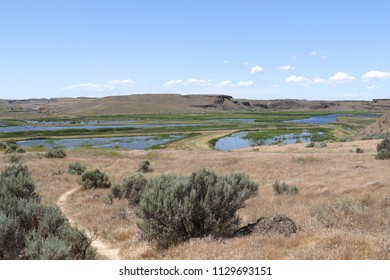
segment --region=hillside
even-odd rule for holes
[[[77,116],[100,115],[120,115],[154,113],[193,113],[227,111],[256,111],[279,110],[317,110],[333,112],[336,111],[385,111],[390,110],[390,99],[381,99],[369,101],[313,101],[293,99],[261,100],[254,100],[236,99],[227,95],[191,95],[169,94],[137,94],[125,96],[114,96],[99,98],[63,98],[41,99],[15,100],[0,100],[0,112],[2,116],[35,116]]]
[[[390,112],[388,112],[381,117],[374,123],[366,128],[363,133],[365,135],[377,135],[390,134]]]

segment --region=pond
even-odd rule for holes
[[[311,118],[293,120],[287,121],[285,121],[289,123],[302,124],[328,124],[337,122],[337,117],[340,115],[334,114],[333,115],[317,116],[309,117]]]
[[[216,150],[221,150],[225,151],[254,146],[267,145],[279,144],[280,143],[287,144],[291,144],[299,142],[303,143],[312,141],[313,134],[307,131],[301,131],[303,132],[284,134],[280,135],[271,137],[263,140],[253,140],[248,138],[249,131],[241,131],[219,139],[214,146]],[[316,132],[320,135],[324,135],[324,132]]]
[[[17,144],[24,147],[33,147],[42,146],[50,148],[54,146],[61,146],[65,148],[91,147],[102,148],[122,148],[136,150],[143,150],[155,145],[164,144],[177,139],[183,138],[183,135],[169,135],[168,137],[156,136],[139,136],[117,137],[111,137],[77,138],[69,139],[47,140],[43,139],[35,140],[29,140],[17,141]]]

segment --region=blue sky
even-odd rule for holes
[[[0,0],[0,98],[11,99],[121,95],[139,93],[208,93],[229,94],[236,98],[261,99],[291,98],[328,100],[390,98],[390,16],[390,1],[364,0],[316,0],[277,0],[183,1],[69,0]]]

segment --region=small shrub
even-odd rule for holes
[[[17,144],[15,143],[12,143],[8,144],[5,150],[5,153],[25,153],[25,150]]]
[[[70,163],[68,168],[68,172],[72,174],[75,174],[80,175],[86,171],[86,167],[80,163],[78,162],[74,162],[76,163]]]
[[[138,214],[142,221],[138,225],[142,232],[145,239],[157,242],[158,246],[165,248],[178,243],[183,242],[191,238],[211,236],[216,237],[224,237],[231,236],[239,223],[239,218],[236,214],[237,210],[245,206],[245,201],[256,193],[259,185],[250,181],[245,174],[233,174],[222,177],[218,176],[212,171],[202,169],[193,173],[188,177],[183,177],[172,174],[166,174],[150,179],[146,190],[140,201]]]
[[[123,197],[127,198],[130,206],[138,206],[140,202],[142,196],[146,188],[148,181],[141,175],[134,175],[136,176],[131,176],[127,178],[123,181],[122,186]]]
[[[138,171],[145,173],[150,172],[154,171],[153,170],[150,166],[150,161],[146,160],[142,162],[140,166]]]
[[[116,198],[121,199],[123,196],[123,192],[122,185],[116,184],[112,186],[111,187],[111,192],[114,198]]]
[[[97,188],[110,188],[111,186],[111,182],[109,181],[109,177],[98,169],[94,169],[96,170],[89,171],[85,171],[81,176],[78,182],[84,189]]]
[[[305,146],[306,148],[310,148],[315,147],[315,143],[313,142],[309,142],[311,143],[307,143]]]
[[[66,153],[65,152],[61,147],[57,146],[56,146],[52,148],[45,154],[45,157],[50,158],[64,158],[66,157]]]
[[[14,154],[10,156],[9,161],[11,164],[14,163],[19,163],[21,161],[21,157],[17,155]]]
[[[385,138],[382,142],[377,145],[377,152],[376,159],[384,160],[385,159],[390,159],[390,138]]]
[[[355,152],[358,153],[364,153],[364,150],[361,148],[356,148]]]
[[[277,180],[273,183],[273,187],[275,194],[279,195],[288,194],[294,194],[298,193],[299,189],[297,186],[291,186],[285,183],[286,182],[281,182],[278,180]]]

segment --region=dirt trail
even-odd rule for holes
[[[209,144],[208,142],[213,139],[222,137],[232,133],[236,131],[234,130],[224,130],[222,131],[208,131],[202,132],[202,134],[198,136],[173,142],[169,144],[167,144],[166,148],[168,149],[183,150],[198,151],[205,150],[210,150]]]
[[[97,250],[97,254],[101,256],[105,259],[114,260],[119,260],[121,259],[119,255],[119,251],[120,250],[111,248],[109,244],[101,238],[97,238],[93,241],[92,246]],[[69,221],[72,225],[76,225],[76,224],[73,219],[71,219],[68,214],[67,216],[66,206],[66,202],[69,197],[70,196],[79,189],[76,187],[66,192],[60,196],[57,202],[57,204],[65,215],[66,215]],[[88,231],[80,226],[81,225],[77,225],[78,227],[82,229],[89,235]]]

